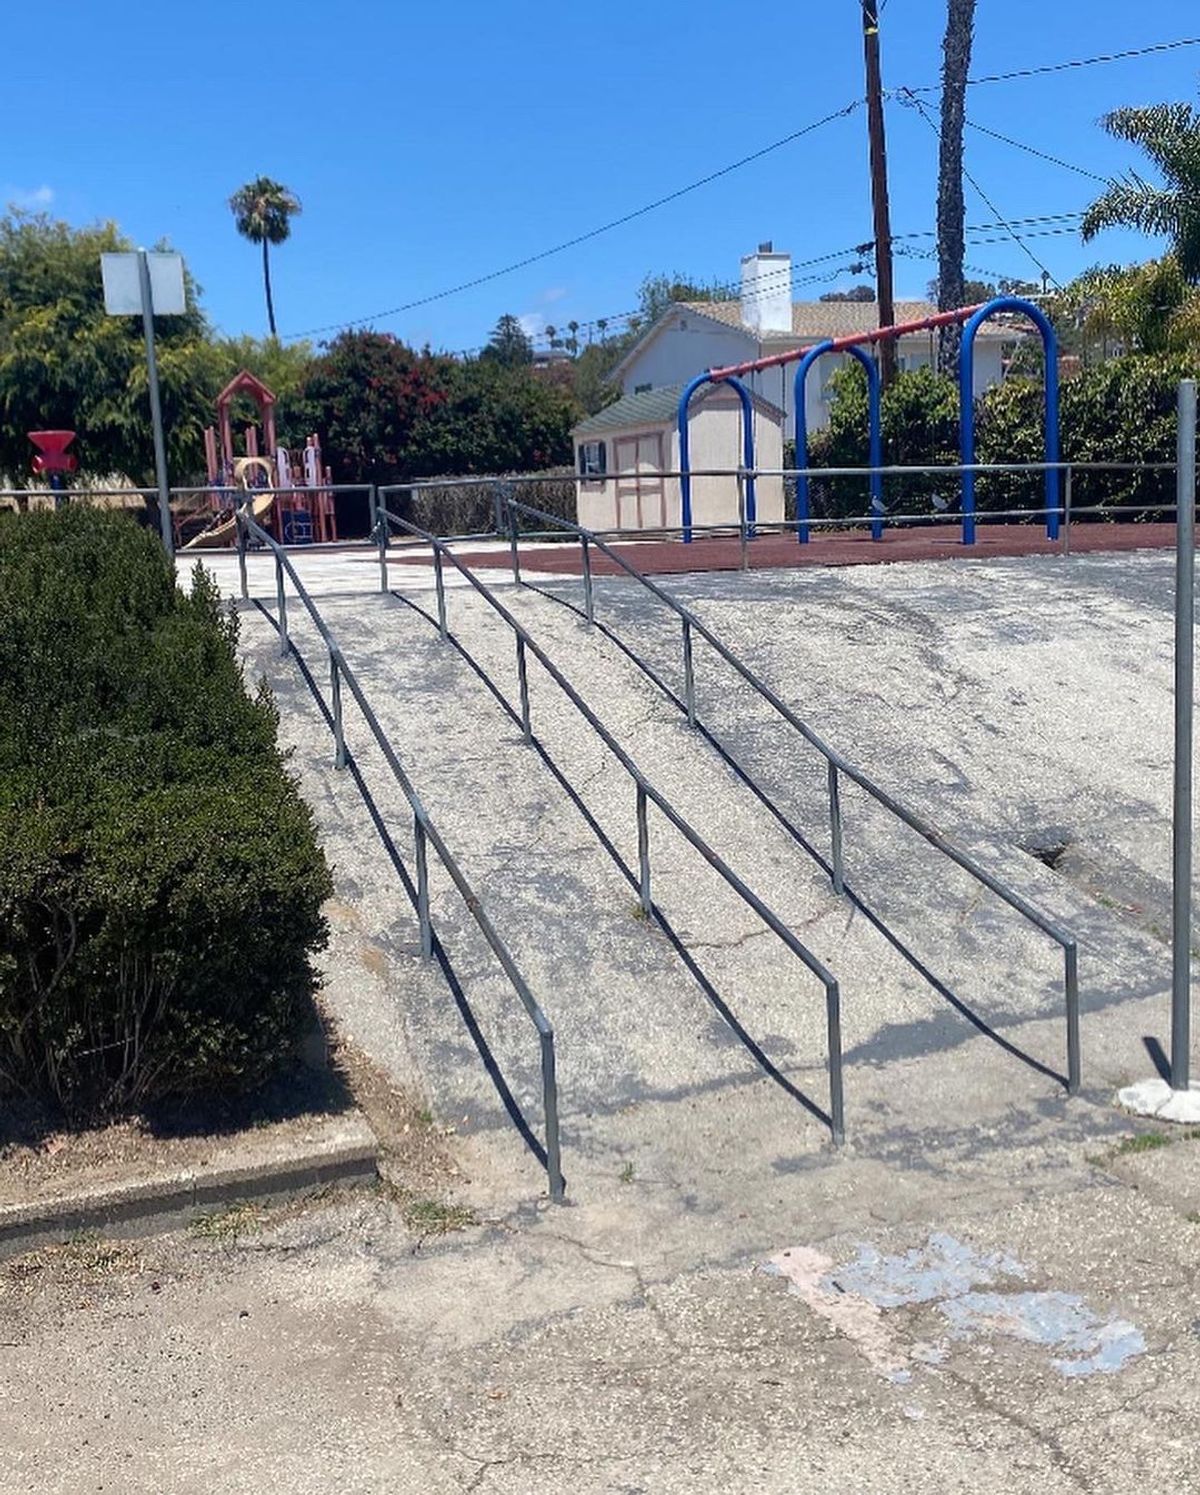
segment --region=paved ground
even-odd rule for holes
[[[1143,1039],[1165,1036],[1167,955],[1162,927],[1170,770],[1170,556],[1149,553],[691,578],[670,583],[830,739],[1079,933],[1084,1001],[1085,1094],[1063,1097],[1061,1003],[1052,948],[848,794],[849,874],[945,989],[934,990],[763,816],[612,643],[548,598],[503,586],[501,595],[689,819],[837,972],[844,988],[849,1146],[838,1152],[799,1096],[824,1106],[824,1035],[818,990],[657,817],[651,823],[656,897],[712,986],[706,993],[659,930],[633,916],[633,890],[460,656],[405,602],[372,594],[361,561],[309,562],[330,619],[436,820],[557,1026],[570,1205],[548,1206],[541,1171],[508,1122],[443,977],[417,958],[414,921],[350,776],[329,771],[329,734],[261,616],[243,613],[248,668],[269,678],[339,875],[326,999],[340,1026],[437,1114],[463,1178],[451,1195],[483,1223],[421,1246],[388,1201],[333,1203],[237,1239],[155,1242],[138,1257],[50,1263],[2,1281],[1,1490],[56,1490],[787,1491],[1108,1491],[1196,1486],[1200,1145],[1124,1146],[1113,1088],[1152,1067]],[[434,908],[461,994],[536,1128],[541,1128],[531,1036],[453,889],[435,872]],[[821,769],[697,649],[700,712],[820,841],[824,826]],[[626,859],[635,851],[631,786],[534,664],[530,678],[535,731]],[[678,629],[623,582],[599,583],[600,614],[679,682]],[[479,599],[457,585],[450,595],[451,630],[516,700],[512,639]],[[412,840],[403,804],[350,712],[349,744],[405,859]],[[325,687],[315,634],[292,607],[294,635]],[[404,589],[429,607],[429,574],[413,572]],[[778,1070],[766,1076],[730,1015]],[[1055,871],[1023,847],[1054,847]],[[970,1025],[948,990],[991,1031]]]

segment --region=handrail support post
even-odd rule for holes
[[[690,619],[685,615],[682,620],[685,699],[689,726],[695,728],[697,724],[692,638]]]
[[[516,640],[517,646],[517,661],[523,741],[527,745],[532,745],[531,717],[525,640],[519,633]]]
[[[840,896],[844,893],[843,837],[839,777],[836,765],[831,759],[828,763],[828,791],[831,839],[832,884],[834,892]]]
[[[442,553],[440,547],[435,546],[434,559],[435,583],[439,634],[444,643],[448,636],[445,587]]]
[[[640,781],[637,786],[637,823],[639,870],[639,900],[642,913],[648,917],[652,912],[651,879],[648,825],[648,802],[644,785]]]
[[[330,652],[330,669],[332,704],[333,726],[335,742],[334,768],[339,770],[344,769],[347,761],[344,736],[343,704],[342,700],[341,673],[336,653]]]

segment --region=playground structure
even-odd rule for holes
[[[218,548],[233,543],[236,535],[235,494],[254,493],[253,508],[255,519],[284,544],[330,543],[338,539],[331,472],[323,463],[318,436],[310,433],[300,452],[291,452],[277,443],[274,391],[247,370],[240,371],[221,391],[216,400],[218,426],[205,429],[205,444],[208,490],[200,496],[211,517],[202,529],[183,544],[186,549]],[[235,453],[232,404],[239,394],[246,394],[258,405],[264,452],[260,452],[258,426],[251,424],[244,429],[244,454]],[[176,516],[176,540],[181,540],[181,519],[192,516]]]
[[[678,410],[682,539],[689,544],[693,537],[691,474],[689,458],[689,410],[692,397],[707,384],[726,383],[738,393],[742,408],[742,467],[744,471],[745,515],[751,534],[756,521],[755,460],[751,394],[740,376],[796,362],[794,408],[797,477],[796,528],[800,544],[810,539],[810,484],[805,396],[808,375],[821,355],[848,351],[866,370],[868,393],[869,461],[872,539],[881,540],[884,526],[881,397],[881,382],[875,358],[866,350],[871,345],[911,333],[964,323],[959,359],[960,443],[962,467],[962,543],[975,544],[975,440],[974,417],[974,342],[979,329],[988,319],[1001,313],[1022,314],[1034,323],[1041,336],[1045,358],[1045,507],[1047,538],[1059,538],[1059,405],[1057,341],[1052,326],[1040,308],[1020,297],[1002,296],[985,303],[942,312],[930,317],[825,340],[815,345],[708,370],[692,379],[681,394]]]

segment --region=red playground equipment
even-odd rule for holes
[[[255,519],[284,544],[328,543],[338,539],[330,469],[323,465],[318,436],[310,433],[303,448],[293,452],[277,444],[275,420],[275,392],[247,370],[240,371],[217,396],[218,427],[205,429],[206,474],[212,487],[206,498],[212,517],[202,530],[187,540],[184,549],[211,548],[233,543],[236,529],[231,490],[254,493]],[[247,394],[258,407],[264,451],[260,452],[258,426],[247,424],[244,434],[244,455],[235,454],[232,415],[233,400],[240,394]]]

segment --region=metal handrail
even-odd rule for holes
[[[1064,997],[1067,1029],[1068,1093],[1077,1093],[1081,1083],[1077,946],[1074,936],[988,870],[923,817],[909,809],[826,742],[692,612],[635,567],[594,532],[509,499],[514,580],[520,584],[515,511],[552,523],[579,538],[582,547],[586,618],[591,623],[596,615],[588,549],[593,545],[680,618],[682,624],[686,714],[691,725],[697,722],[693,660],[693,637],[701,637],[783,719],[826,759],[828,770],[828,795],[832,857],[831,880],[836,893],[844,893],[844,874],[839,774],[856,784],[882,806],[1060,946],[1064,954]]]
[[[822,984],[825,992],[830,1095],[830,1129],[835,1146],[845,1141],[844,1100],[839,985],[835,976],[703,838],[650,781],[535,640],[486,585],[465,566],[443,540],[397,516],[381,505],[380,518],[420,540],[434,550],[439,632],[448,637],[443,562],[447,559],[511,629],[515,638],[520,701],[520,719],[525,742],[533,743],[528,680],[527,655],[535,658],[633,780],[636,787],[639,875],[637,880],[641,910],[665,928],[665,918],[652,899],[648,806],[651,802],[699,854]]]
[[[425,960],[433,957],[433,935],[428,872],[428,846],[434,849],[533,1023],[539,1037],[546,1139],[545,1158],[551,1200],[561,1203],[565,1190],[561,1161],[554,1035],[553,1029],[483,907],[481,901],[435,827],[389,741],[334,636],[300,580],[289,557],[276,540],[252,519],[245,504],[237,509],[239,562],[242,598],[249,599],[245,561],[245,540],[249,534],[269,546],[275,558],[278,622],[282,656],[295,649],[289,635],[284,578],[287,574],[324,644],[329,656],[336,769],[346,767],[342,687],[344,681],[413,812],[421,950]]]

